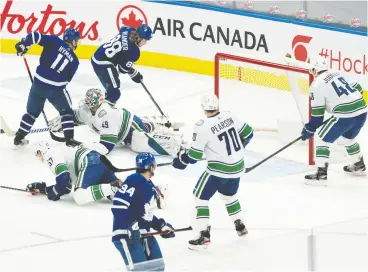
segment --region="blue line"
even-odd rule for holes
[[[144,0],[142,1],[164,4],[179,6],[183,6],[187,7],[214,11],[250,17],[279,22],[288,23],[309,27],[323,29],[351,34],[362,36],[368,36],[368,32],[361,30],[340,27],[326,24],[313,22],[307,22],[295,19],[283,18],[265,14],[257,13],[251,11],[231,9],[225,7],[217,6],[210,6],[202,4],[178,1],[172,1],[150,0]]]

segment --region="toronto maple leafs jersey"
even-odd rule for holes
[[[113,200],[113,205],[111,209],[114,217],[113,224],[113,234],[112,241],[128,238],[128,228],[132,227],[133,224],[138,223],[138,226],[142,233],[149,231],[151,227],[155,227],[158,223],[158,218],[152,214],[157,208],[156,198],[158,194],[154,185],[151,181],[147,181],[140,173],[135,173],[127,177],[120,189],[116,193]]]
[[[333,71],[326,71],[318,76],[311,85],[310,92],[312,111],[312,117],[323,117],[325,112],[326,111],[336,117],[348,118],[357,116],[367,111],[367,106],[359,89],[355,87],[359,84],[350,84],[339,72]]]
[[[35,83],[48,85],[48,87],[52,86],[53,89],[57,88],[58,89],[63,90],[68,83],[72,80],[79,66],[79,61],[73,50],[62,40],[58,37],[54,35],[45,35],[38,32],[33,32],[28,34],[23,42],[27,47],[33,44],[38,44],[42,46],[43,50],[40,57],[40,62],[36,70],[34,77]]]
[[[191,147],[188,152],[189,158],[193,160],[200,160],[204,154],[208,163],[206,171],[212,175],[227,178],[235,178],[240,177],[244,170],[244,162],[243,158],[244,154],[244,149],[242,144],[246,139],[252,135],[253,131],[251,127],[246,123],[242,123],[229,112],[225,111],[223,112],[219,112],[214,116],[198,121],[194,127],[193,140]]]
[[[102,103],[94,115],[92,115],[91,111],[83,107],[74,110],[74,117],[76,122],[81,124],[85,124],[100,134],[100,144],[106,147],[109,152],[114,148],[116,144],[124,141],[128,134],[132,125],[134,114],[125,109],[120,109],[112,107],[106,103]]]
[[[93,62],[98,65],[112,65],[116,67],[121,72],[131,74],[133,69],[132,67],[135,62],[139,59],[140,55],[140,49],[130,38],[131,31],[135,31],[135,28],[126,27],[122,27],[119,32],[114,38],[100,46],[95,53],[92,58]]]
[[[81,169],[83,164],[85,164],[87,159],[87,154],[92,151],[86,148],[78,147],[72,148],[65,148],[61,150],[55,148],[51,148],[46,151],[43,157],[44,157],[43,163],[47,165],[47,166],[56,177],[56,186],[59,184],[65,184],[64,180],[68,174],[72,180],[72,181],[76,181],[76,177],[77,177]]]

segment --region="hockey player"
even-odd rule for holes
[[[150,151],[160,155],[170,155],[175,156],[180,149],[182,140],[180,136],[176,135],[174,131],[171,131],[163,125],[149,120],[143,120],[125,109],[118,109],[109,105],[104,102],[104,93],[99,89],[89,89],[86,94],[85,99],[80,103],[80,107],[74,110],[74,121],[78,124],[85,124],[100,134],[100,142],[88,146],[93,149],[104,155],[112,151],[117,144],[131,145],[131,149],[136,152]],[[54,131],[61,129],[60,122],[60,117],[56,117],[50,121],[50,128]]]
[[[139,153],[136,157],[136,162],[137,172],[127,177],[120,189],[117,191],[113,200],[112,212],[114,217],[113,228],[112,241],[122,256],[126,265],[128,271],[163,271],[165,266],[162,254],[158,243],[155,237],[151,236],[146,238],[141,238],[141,234],[146,233],[152,228],[158,231],[166,232],[160,236],[166,238],[170,238],[175,237],[174,229],[172,225],[168,223],[163,219],[158,219],[153,213],[160,205],[158,193],[151,180],[154,175],[156,164],[154,156],[150,153]]]
[[[310,88],[310,92],[312,111],[312,115],[310,120],[304,127],[302,131],[302,140],[310,139],[323,122],[325,111],[333,115],[329,121],[320,128],[319,135],[321,141],[316,147],[316,163],[318,167],[316,174],[306,175],[305,178],[307,179],[306,184],[311,185],[326,185],[329,156],[329,147],[340,137],[341,142],[345,145],[346,150],[353,163],[342,168],[347,173],[358,175],[366,175],[366,168],[360,151],[360,147],[355,139],[366,122],[367,114],[367,107],[362,95],[362,87],[357,83],[349,84],[343,75],[336,71],[328,71],[329,64],[326,58],[320,57],[312,59],[310,73],[314,76],[314,80]]]
[[[249,142],[253,136],[253,130],[248,124],[239,122],[230,112],[220,112],[217,97],[213,94],[205,94],[202,99],[202,107],[207,118],[199,120],[194,127],[193,140],[191,147],[188,152],[178,154],[178,157],[173,160],[173,167],[180,169],[185,169],[188,164],[193,164],[202,159],[204,153],[208,163],[206,169],[199,179],[193,191],[197,213],[196,218],[197,225],[200,231],[198,239],[189,240],[189,248],[195,250],[204,249],[210,244],[209,205],[209,201],[217,191],[225,203],[227,211],[235,225],[235,229],[240,237],[248,233],[241,219],[241,208],[236,194],[239,186],[240,177],[244,171],[244,148]]]
[[[119,32],[114,38],[100,46],[94,54],[91,60],[92,65],[95,72],[107,93],[106,101],[113,106],[120,97],[120,86],[119,73],[128,74],[134,82],[139,83],[142,81],[143,77],[139,71],[133,68],[133,64],[140,58],[140,47],[144,46],[152,37],[152,30],[148,25],[142,24],[136,29],[129,27],[122,27]]]
[[[27,188],[32,194],[39,193],[47,194],[48,200],[57,201],[62,196],[70,193],[72,189],[72,184],[74,184],[74,200],[78,205],[82,205],[108,197],[112,199],[122,182],[115,176],[114,172],[110,171],[100,160],[100,153],[81,147],[68,148],[63,152],[52,147],[46,142],[41,142],[36,145],[35,152],[36,157],[48,167],[56,177],[56,184],[51,186],[46,186],[46,182],[35,182],[28,185]]]
[[[23,115],[20,125],[14,140],[14,145],[18,146],[23,145],[29,142],[24,138],[29,132],[35,121],[43,110],[46,99],[57,109],[62,119],[61,123],[66,140],[67,146],[74,146],[80,143],[73,139],[74,135],[72,116],[71,100],[65,88],[67,84],[71,81],[79,65],[79,61],[74,52],[78,45],[80,39],[80,35],[78,31],[69,27],[63,34],[63,40],[54,35],[45,35],[38,32],[33,32],[29,34],[19,42],[15,46],[18,56],[24,56],[32,44],[38,44],[42,46],[43,50],[40,57],[40,63],[37,68],[29,95],[27,105],[27,113]]]

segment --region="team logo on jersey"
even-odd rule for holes
[[[119,11],[116,20],[117,28],[119,31],[121,27],[126,26],[130,27],[137,28],[142,24],[148,24],[148,21],[146,16],[144,12],[138,7],[134,5],[128,5],[126,6],[125,6]]]
[[[196,123],[197,126],[201,126],[204,122],[202,119],[200,120]]]
[[[104,110],[102,110],[98,113],[98,117],[101,118],[107,114],[108,113]]]

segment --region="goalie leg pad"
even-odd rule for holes
[[[131,147],[132,151],[137,152],[150,152],[156,155],[170,155],[174,157],[180,150],[181,145],[182,141],[181,137],[174,136],[161,134],[152,134],[138,131],[134,130],[132,136]]]

